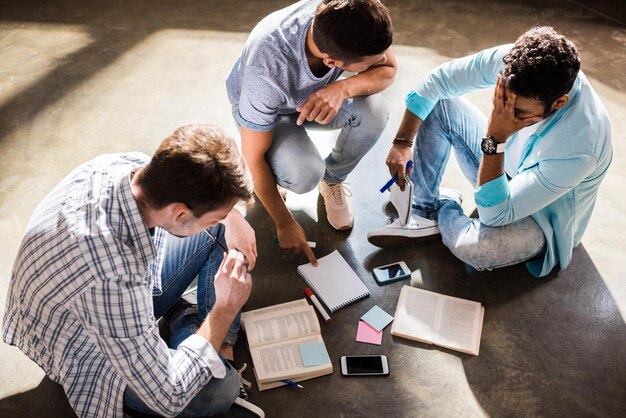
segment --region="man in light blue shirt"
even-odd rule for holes
[[[413,158],[415,167],[409,174],[414,184],[412,221],[405,227],[396,222],[368,233],[369,241],[379,246],[398,245],[427,238],[440,233],[444,243],[458,258],[479,270],[496,268],[523,262],[534,276],[545,276],[557,265],[564,269],[570,263],[573,250],[580,242],[591,215],[599,187],[612,160],[611,129],[606,109],[580,69],[578,53],[572,42],[549,27],[536,27],[523,34],[514,45],[503,45],[448,62],[431,71],[406,98],[407,109],[387,159],[390,172],[399,174],[399,186],[403,188],[406,163]],[[452,147],[465,176],[476,188],[474,193],[479,219],[470,219],[461,211],[460,196],[438,189]],[[493,109],[489,120],[473,106],[458,96],[495,85]]]

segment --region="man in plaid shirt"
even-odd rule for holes
[[[239,313],[251,290],[250,273],[256,260],[256,244],[253,230],[234,206],[241,201],[250,202],[253,190],[250,174],[233,141],[212,126],[185,126],[166,138],[152,158],[140,153],[102,155],[76,168],[39,204],[28,226],[13,268],[3,326],[3,340],[18,347],[63,387],[74,410],[81,417],[122,417],[124,407],[169,416],[202,416],[226,412],[238,398],[240,381],[238,373],[228,362],[239,326]],[[169,348],[159,335],[156,319],[171,309],[196,275],[198,275],[198,313],[170,324],[173,338]],[[219,240],[225,240],[230,250],[226,255],[205,232],[207,228]]]

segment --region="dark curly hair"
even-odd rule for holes
[[[559,34],[551,27],[545,26],[532,28],[518,38],[510,52],[503,59],[505,65],[500,74],[503,76],[506,86],[515,94],[539,100],[543,103],[548,113],[552,105],[558,98],[567,93],[572,87],[580,68],[580,60],[575,45],[565,37]]]
[[[312,34],[314,42],[321,52],[350,63],[355,62],[367,56],[372,56],[385,52],[393,42],[393,33],[390,15],[386,7],[379,0],[323,0],[317,8],[313,23]]]

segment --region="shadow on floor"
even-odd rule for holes
[[[44,417],[65,418],[76,418],[64,392],[62,386],[56,383],[46,376],[42,380],[38,386],[25,392],[10,396],[6,398],[0,399],[0,416],[8,418],[40,418]]]

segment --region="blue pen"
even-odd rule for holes
[[[287,379],[283,379],[279,381],[286,383],[287,385],[303,389],[303,386],[296,382]]]
[[[398,178],[398,174],[396,173],[380,190],[381,193],[385,192]],[[413,161],[411,160],[407,162],[405,171],[408,171],[413,165]]]

